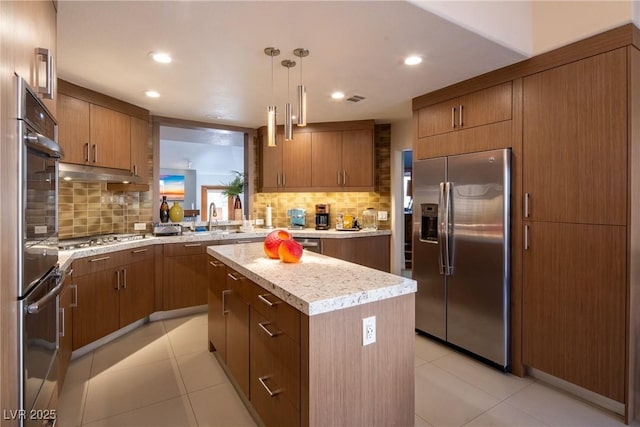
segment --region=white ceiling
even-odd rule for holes
[[[400,1],[257,1],[142,2],[122,1],[63,1],[58,2],[58,74],[60,78],[148,109],[151,114],[221,124],[255,128],[266,124],[266,106],[273,101],[271,86],[271,59],[262,52],[266,46],[278,47],[282,52],[274,63],[275,99],[281,124],[287,95],[287,70],[279,64],[284,59],[300,60],[291,52],[300,46],[310,50],[310,56],[303,60],[303,80],[307,87],[310,122],[374,119],[381,123],[410,118],[412,98],[462,80],[522,60],[524,55],[460,27],[408,2]],[[160,50],[170,52],[174,59],[170,65],[156,64],[147,53]],[[347,96],[360,95],[367,99],[357,103],[331,100],[330,95],[334,90],[342,90]],[[425,61],[414,68],[403,65],[403,58],[409,54],[419,54]],[[300,67],[291,68],[291,100],[295,103],[295,89],[300,77]],[[161,98],[149,99],[143,92],[149,89],[160,91]]]

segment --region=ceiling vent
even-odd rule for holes
[[[357,95],[354,95],[350,97],[345,100],[348,101],[355,103],[361,101],[365,99],[365,97]]]

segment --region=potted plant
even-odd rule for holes
[[[242,220],[242,204],[239,195],[243,193],[247,180],[246,173],[236,171],[232,171],[234,178],[230,182],[223,184],[225,188],[223,189],[222,194],[226,196],[229,200],[230,210],[229,208],[230,215],[230,219],[232,218],[236,220]],[[233,200],[233,210],[231,210],[231,200]]]

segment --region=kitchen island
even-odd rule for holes
[[[288,264],[265,257],[262,242],[240,245],[209,246],[209,333],[210,349],[215,350],[240,393],[267,425],[320,426],[369,426],[414,425],[414,305],[415,281],[337,259],[305,251],[300,263]],[[373,322],[373,329],[364,327],[365,322]],[[363,346],[364,338],[375,341]]]

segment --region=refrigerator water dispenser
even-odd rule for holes
[[[438,238],[437,232],[438,228],[438,204],[430,203],[424,203],[420,205],[421,207],[421,231],[420,240],[425,242],[436,243]]]

